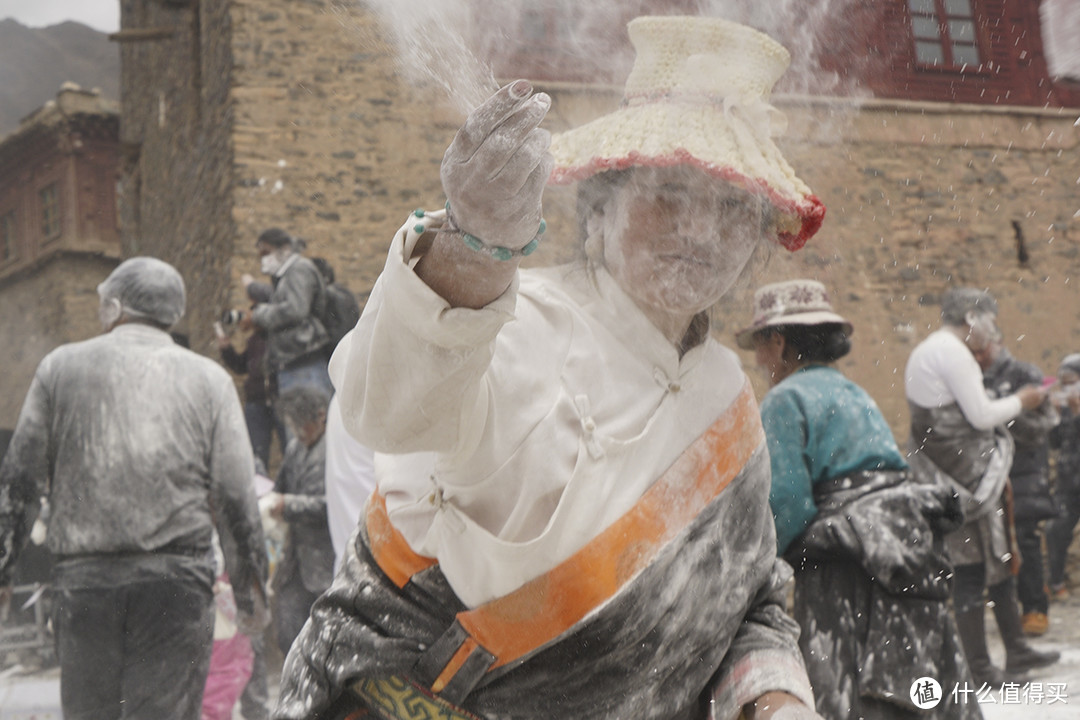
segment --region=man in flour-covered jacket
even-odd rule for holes
[[[0,588],[7,584],[43,494],[49,501],[48,545],[56,561],[53,573],[54,626],[61,669],[61,698],[65,718],[128,717],[198,719],[210,659],[214,621],[213,586],[215,571],[211,542],[214,527],[222,538],[226,569],[233,585],[241,630],[257,635],[267,623],[265,581],[267,558],[252,483],[254,461],[233,379],[219,365],[175,344],[167,331],[183,316],[185,300],[183,280],[172,266],[155,258],[137,257],[121,263],[98,288],[104,335],[59,347],[40,361],[0,471]]]

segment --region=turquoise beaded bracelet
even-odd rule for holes
[[[450,203],[446,202],[447,219],[446,223],[441,229],[445,232],[460,234],[466,246],[477,252],[483,252],[500,261],[507,261],[517,257],[524,257],[533,253],[539,245],[541,237],[546,229],[546,223],[542,218],[536,235],[529,243],[517,250],[501,246],[489,245],[479,238],[456,227],[449,214],[450,210]],[[423,209],[416,209],[413,214],[418,218],[424,218],[426,213]],[[418,233],[423,233],[427,228],[422,224],[417,224],[413,229]]]

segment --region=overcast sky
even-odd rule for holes
[[[102,32],[116,32],[119,28],[119,0],[0,0],[0,20],[10,17],[29,27],[42,27],[56,24],[69,20],[80,22]]]

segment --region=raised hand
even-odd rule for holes
[[[529,243],[537,233],[542,217],[542,194],[554,161],[549,153],[550,133],[538,127],[550,107],[550,97],[544,93],[534,93],[529,81],[517,80],[501,89],[472,112],[445,153],[441,168],[441,181],[450,205],[450,216],[455,226],[490,245],[518,249]]]

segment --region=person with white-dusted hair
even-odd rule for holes
[[[718,19],[650,16],[629,23],[637,57],[620,110],[553,138],[539,126],[552,102],[523,79],[510,83],[471,113],[444,156],[441,173],[448,204],[436,212],[416,211],[392,241],[387,261],[359,324],[339,345],[330,364],[345,427],[375,454],[377,487],[343,565],[286,659],[276,718],[355,717],[366,708],[384,717],[514,718],[784,720],[817,718],[797,642],[798,630],[783,606],[790,569],[775,554],[767,454],[753,393],[736,355],[711,337],[708,312],[744,274],[752,256],[770,243],[796,250],[818,229],[825,210],[784,160],[770,138],[769,90],[788,66],[788,51],[760,31]],[[543,246],[542,193],[547,181],[578,182],[582,260],[560,267],[519,270],[520,260]]]
[[[1019,561],[1010,533],[1011,518],[1006,507],[1010,469],[1014,459],[1014,442],[1005,426],[1024,410],[1034,410],[1046,400],[1046,390],[1036,385],[1023,385],[1004,397],[991,399],[984,386],[983,371],[992,361],[995,342],[1000,338],[997,301],[988,291],[976,288],[951,288],[942,296],[941,327],[915,346],[905,366],[905,391],[911,413],[910,464],[918,477],[948,483],[963,501],[964,525],[946,535],[945,548],[955,569],[952,592],[957,624],[974,681],[995,687],[1024,678],[1026,672],[1057,662],[1059,653],[1035,649],[1024,640],[1013,572]],[[988,652],[985,625],[986,596],[990,599],[1006,651],[1006,668],[995,667]]]
[[[265,605],[266,551],[253,488],[254,461],[235,384],[218,364],[177,345],[167,331],[184,315],[185,287],[178,270],[160,259],[136,256],[121,263],[99,286],[99,314],[104,333],[89,340],[64,345],[47,354],[37,368],[0,471],[0,592],[7,584],[43,495],[49,501],[48,546],[55,560],[52,577],[53,619],[60,670],[61,701],[65,719],[128,717],[198,719],[211,655],[214,621],[213,585],[216,573],[211,543],[214,528],[219,532],[237,607],[237,624],[244,633],[259,634],[269,620]]]

